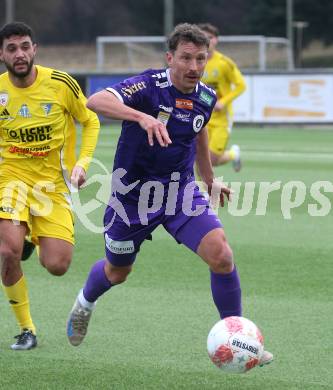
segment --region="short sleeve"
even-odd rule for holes
[[[151,85],[149,76],[145,75],[137,75],[139,76],[132,77],[110,87],[106,88],[106,90],[112,93],[121,101],[126,105],[132,107],[139,107],[143,105],[152,94]]]

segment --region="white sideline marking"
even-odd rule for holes
[[[244,149],[240,151],[243,155],[254,158],[256,157],[267,158],[281,158],[304,159],[314,159],[333,160],[333,153],[329,153],[325,152],[321,153],[317,153],[309,152],[310,153],[302,152],[293,152],[271,151],[264,151],[244,150]]]

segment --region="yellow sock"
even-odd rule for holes
[[[27,287],[26,282],[24,275],[19,280],[15,285],[9,286],[3,286],[4,291],[9,301],[11,307],[13,311],[21,330],[25,329],[29,329],[36,335],[36,329],[32,321],[30,310],[30,306]]]

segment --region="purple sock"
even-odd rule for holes
[[[98,260],[91,269],[87,280],[83,289],[83,295],[86,300],[90,302],[95,302],[98,298],[100,296],[107,291],[113,286],[106,276],[104,269],[105,259],[101,260]]]
[[[220,314],[221,319],[230,316],[242,316],[241,299],[241,295],[240,280],[237,271],[236,267],[234,267],[233,271],[227,274],[218,274],[211,271],[211,289],[214,302]]]

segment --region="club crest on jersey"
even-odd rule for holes
[[[0,106],[5,106],[7,105],[9,96],[8,93],[4,92],[0,92]]]
[[[193,120],[193,130],[197,133],[202,129],[204,122],[204,116],[202,115],[196,115]]]
[[[52,108],[52,103],[41,103],[41,106],[46,116],[48,116]]]
[[[199,99],[208,105],[211,106],[213,101],[213,97],[204,91],[201,91],[200,94]]]
[[[18,115],[24,118],[30,118],[31,116],[31,114],[28,108],[27,104],[22,104],[22,105],[19,111],[18,110]]]

